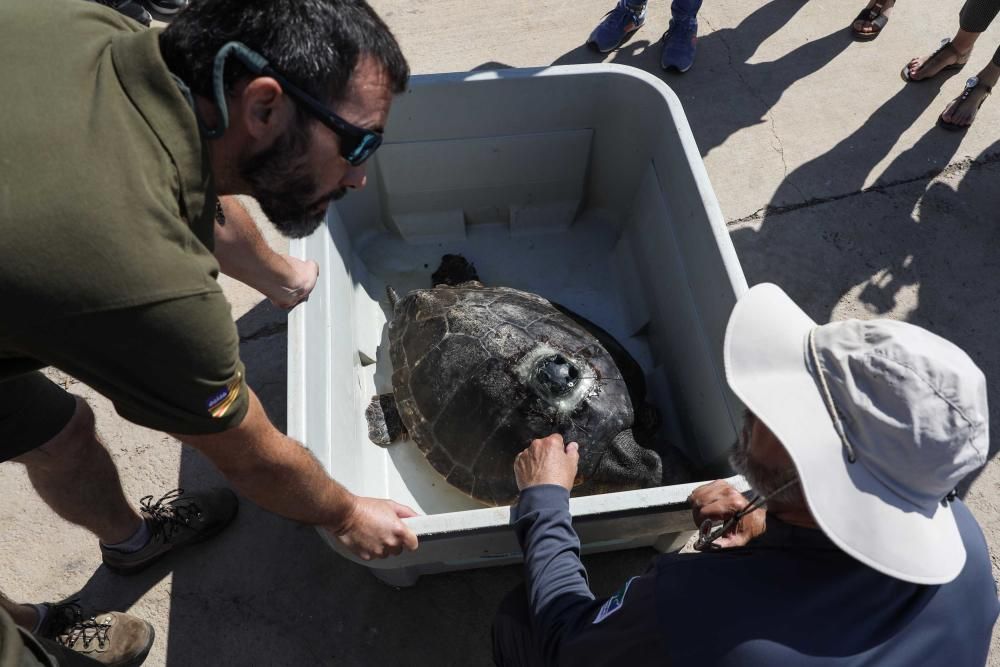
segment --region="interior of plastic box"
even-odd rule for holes
[[[665,97],[642,79],[612,71],[584,76],[543,75],[505,79],[503,74],[417,87],[398,101],[390,120],[390,135],[368,166],[367,188],[350,194],[330,211],[327,228],[306,241],[304,254],[318,258],[324,268],[319,294],[310,299],[306,330],[308,357],[305,397],[310,447],[335,477],[359,494],[393,498],[429,515],[484,507],[449,485],[429,465],[413,442],[402,442],[383,449],[368,440],[364,410],[373,395],[392,391],[387,338],[388,285],[401,294],[431,286],[431,276],[445,253],[459,253],[475,264],[483,283],[524,289],[566,306],[607,330],[633,355],[646,372],[649,398],[661,417],[661,447],[676,446],[698,466],[719,466],[735,436],[733,399],[725,388],[721,368],[722,334],[733,299],[731,261],[718,242],[717,208],[698,158],[697,170],[689,163],[693,145],[684,145]]]

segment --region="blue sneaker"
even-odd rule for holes
[[[600,53],[607,53],[616,49],[620,46],[636,31],[644,24],[646,15],[646,2],[634,2],[630,5],[624,0],[620,0],[619,4],[609,12],[605,16],[588,38],[587,43]]]
[[[663,36],[664,43],[661,55],[661,66],[665,71],[673,68],[682,73],[687,71],[692,67],[696,53],[697,33],[697,20],[694,16],[678,17],[671,18],[667,31]]]

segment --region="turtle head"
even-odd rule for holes
[[[569,395],[579,383],[582,375],[579,368],[561,354],[557,353],[540,358],[536,363],[531,379],[531,383],[540,395],[553,399],[560,398]]]

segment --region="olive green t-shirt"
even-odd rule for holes
[[[247,410],[248,397],[231,310],[216,280],[219,268],[212,254],[215,198],[206,150],[192,110],[161,58],[157,30],[147,30],[103,6],[79,0],[1,0],[0,5],[0,85],[4,89],[0,129],[0,379],[49,365],[62,369],[110,398],[122,416],[144,426],[175,433],[213,433],[238,425]]]

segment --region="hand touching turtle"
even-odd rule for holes
[[[561,435],[557,433],[544,438],[534,440],[528,448],[519,453],[515,459],[514,470],[518,488],[522,490],[528,487],[545,484],[554,484],[559,485],[571,491],[576,477],[579,459],[579,448],[576,442],[565,444]]]

